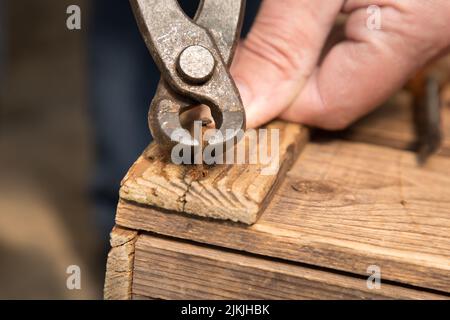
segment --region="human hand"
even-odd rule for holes
[[[448,51],[450,47],[450,1],[444,0],[313,0],[265,0],[249,36],[239,45],[231,71],[241,94],[247,115],[247,127],[257,127],[277,117],[287,120],[328,129],[341,129],[382,103],[401,87],[419,68]],[[345,30],[346,40],[333,46],[319,65],[319,58],[328,35],[340,11],[349,14]],[[368,14],[366,9],[372,4],[380,7],[381,26],[380,30],[371,30],[367,25]]]

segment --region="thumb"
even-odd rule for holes
[[[324,43],[343,4],[344,0],[335,1],[321,0],[264,0],[255,22],[248,36],[238,47],[235,60],[231,68],[231,72],[241,95],[247,114],[247,126],[251,128],[259,126],[276,117],[281,113],[294,101],[315,68]]]

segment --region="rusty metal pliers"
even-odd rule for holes
[[[186,16],[176,0],[130,0],[138,24],[147,46],[162,75],[156,94],[151,104],[148,119],[151,132],[156,142],[166,148],[170,148],[175,144],[181,143],[191,147],[199,146],[199,141],[188,133],[189,137],[180,138],[178,133],[183,131],[180,121],[180,113],[199,104],[206,104],[210,109],[219,133],[208,138],[207,145],[231,145],[226,141],[237,141],[239,130],[245,130],[245,113],[239,93],[228,71],[232,60],[241,29],[245,4],[245,0],[204,0],[200,2],[199,8],[193,20]]]

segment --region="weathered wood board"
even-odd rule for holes
[[[285,178],[258,222],[251,226],[209,220],[143,206],[124,200],[119,203],[116,219],[118,225],[213,245],[347,272],[365,276],[369,265],[380,266],[383,279],[449,293],[450,289],[450,158],[435,156],[422,168],[417,167],[414,153],[389,148],[349,142],[334,141],[326,143],[309,143]],[[144,164],[139,170],[146,171]]]
[[[297,125],[275,122],[270,125],[281,128],[281,165],[275,176],[262,177],[257,166],[217,166],[213,168],[194,166],[175,166],[167,162],[155,146],[151,146],[135,164],[123,181],[116,218],[116,224],[139,231],[116,229],[112,238],[123,240],[114,242],[108,262],[107,278],[112,278],[105,287],[105,297],[135,299],[364,299],[390,298],[437,299],[450,297],[450,157],[450,104],[446,103],[443,110],[444,141],[441,152],[429,159],[424,167],[418,167],[415,153],[407,151],[413,148],[416,138],[413,125],[411,101],[407,94],[403,93],[338,136],[347,140],[316,141],[305,146],[309,131]],[[366,284],[370,265],[380,267],[382,285],[380,290],[369,289]],[[432,72],[444,83],[448,76],[438,68]],[[450,88],[447,84],[442,93],[443,101],[450,101]],[[224,220],[240,221],[244,224]]]
[[[110,238],[111,249],[108,255],[107,266],[104,289],[104,298],[111,300],[125,300],[131,298],[131,288],[133,273],[135,247],[135,243],[137,236],[137,231],[130,230],[118,227],[114,227],[111,233],[111,240]]]
[[[279,130],[279,160],[276,164],[276,169],[267,174],[263,174],[265,168],[269,168],[273,163],[233,165],[226,164],[209,167],[201,165],[176,165],[162,152],[156,144],[152,144],[135,163],[123,180],[120,192],[120,198],[138,203],[201,216],[242,222],[248,224],[254,223],[270,199],[279,182],[295,160],[300,150],[305,144],[308,138],[308,130],[300,125],[278,121],[274,121],[266,127],[270,130]]]
[[[133,299],[157,298],[162,299],[441,299],[446,297],[441,295],[384,283],[378,288],[367,286],[367,280],[368,276],[359,278],[306,267],[301,265],[246,255],[238,252],[223,251],[219,249],[179,241],[175,239],[161,238],[146,234],[140,234],[135,243],[135,253],[132,288]]]
[[[359,121],[343,132],[342,137],[348,140],[387,146],[400,149],[411,150],[416,142],[417,139],[413,123],[413,112],[411,98],[406,92],[402,92],[393,97],[390,101]],[[443,102],[441,117],[442,117],[442,129],[443,139],[441,149],[437,154],[450,157],[450,85],[447,85],[442,94]]]

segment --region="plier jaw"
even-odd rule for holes
[[[220,146],[225,149],[238,142],[241,136],[239,132],[245,129],[245,113],[239,93],[228,70],[232,60],[241,29],[245,4],[245,0],[202,0],[194,20],[186,16],[176,0],[130,0],[138,24],[150,53],[161,71],[162,77],[149,111],[149,126],[155,141],[165,148],[169,149],[178,144],[194,147],[202,143],[191,136],[189,132],[181,127],[180,113],[198,104],[205,104],[210,108],[217,127],[217,133],[209,137],[206,143],[213,146]]]

